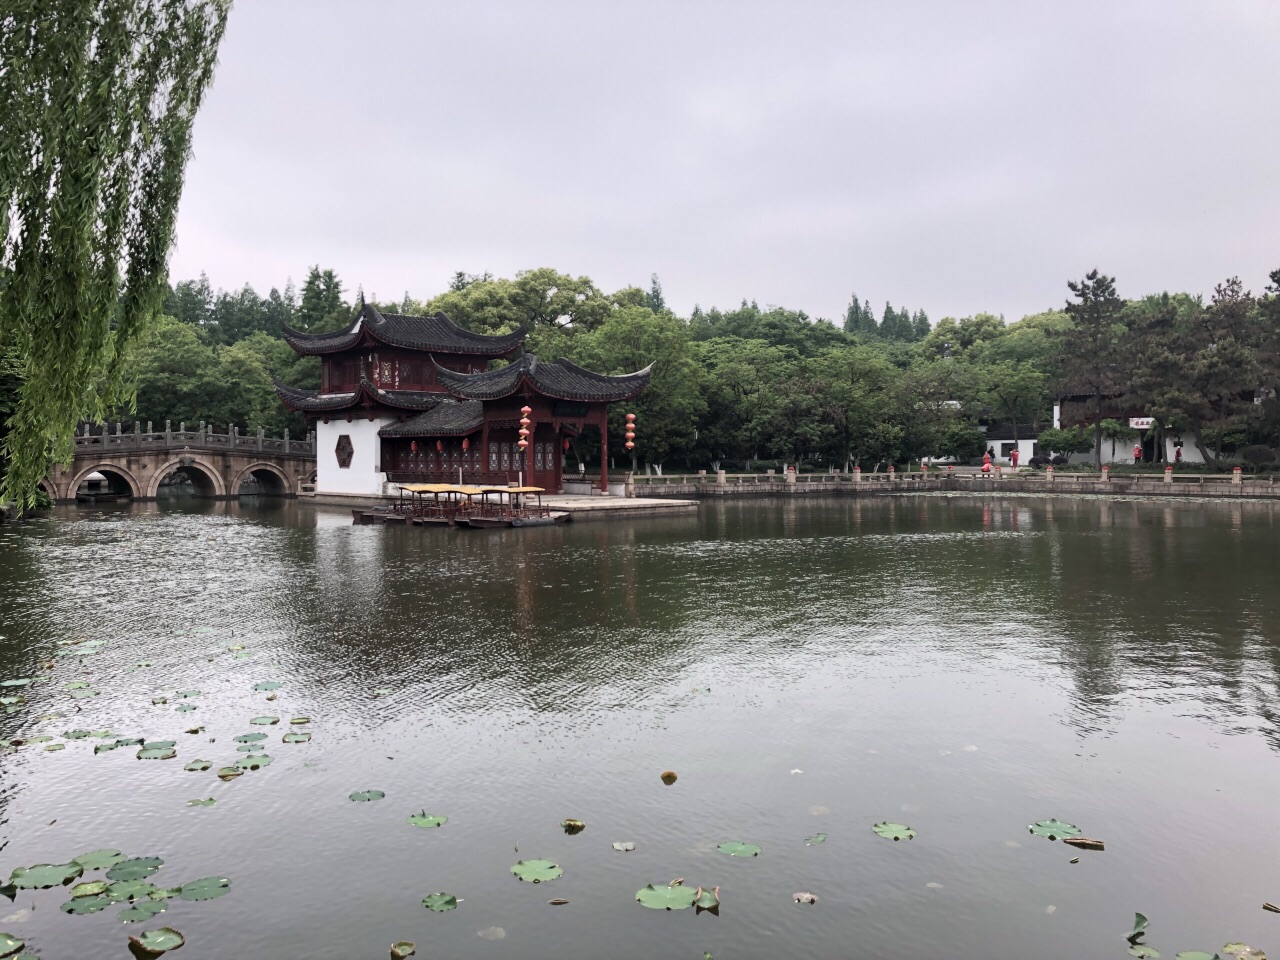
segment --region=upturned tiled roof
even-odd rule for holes
[[[509,396],[526,385],[539,394],[558,399],[592,402],[614,402],[635,397],[649,385],[652,364],[639,371],[625,375],[611,376],[593,373],[564,358],[548,363],[540,363],[532,354],[527,354],[505,367],[473,374],[463,374],[435,365],[438,382],[457,398],[479,400],[490,400]]]
[[[379,389],[366,379],[362,379],[358,389],[353,392],[322,394],[318,390],[295,388],[275,381],[275,388],[283,403],[291,409],[312,413],[339,411],[359,406],[383,406],[402,410],[423,411],[428,410],[451,399],[440,392],[389,390]]]
[[[483,404],[479,401],[458,401],[450,398],[444,400],[436,407],[402,422],[385,426],[378,433],[384,437],[422,437],[466,435],[480,428],[483,418]]]
[[[505,335],[489,336],[464,330],[442,313],[427,317],[382,313],[367,303],[344,331],[312,334],[285,327],[282,336],[297,353],[304,355],[329,354],[355,348],[365,332],[375,341],[393,346],[428,352],[498,357],[509,355],[520,346],[525,336],[524,328]]]

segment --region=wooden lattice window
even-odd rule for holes
[[[354,448],[351,439],[349,435],[344,434],[339,436],[335,448],[335,454],[339,467],[345,469],[350,467],[353,458]]]

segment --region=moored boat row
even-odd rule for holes
[[[551,525],[569,520],[569,513],[562,511],[554,511],[542,504],[543,487],[517,487],[481,486],[435,483],[401,485],[401,500],[388,506],[371,509],[353,509],[354,524],[380,524],[445,525],[463,527],[515,527]]]

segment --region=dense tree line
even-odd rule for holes
[[[383,311],[416,314],[443,311],[463,327],[488,334],[528,328],[527,349],[549,359],[563,356],[602,372],[621,374],[655,362],[652,387],[626,410],[616,410],[618,434],[625,411],[639,415],[637,466],[741,469],[772,460],[840,468],[934,457],[975,458],[987,446],[978,423],[1006,423],[1062,453],[1100,449],[1101,439],[1126,435],[1127,425],[1102,417],[1088,430],[1051,431],[1052,400],[1063,387],[1090,397],[1096,411],[1118,405],[1156,417],[1159,427],[1188,435],[1213,460],[1250,445],[1272,447],[1280,443],[1280,307],[1280,270],[1261,297],[1250,296],[1235,279],[1220,286],[1207,306],[1198,296],[1168,293],[1125,302],[1116,292],[1114,281],[1095,272],[1072,284],[1066,306],[1010,322],[988,313],[930,323],[924,312],[886,306],[878,323],[868,304],[854,296],[840,326],[802,311],[744,301],[736,309],[695,308],[686,319],[667,307],[659,280],[609,293],[590,280],[542,267],[507,278],[457,273],[445,291],[430,299],[375,303]],[[132,361],[138,385],[137,417],[158,424],[167,419],[302,431],[303,423],[278,403],[270,378],[315,387],[319,368],[315,358],[298,359],[279,337],[282,325],[318,332],[346,326],[358,305],[333,272],[316,266],[298,291],[290,284],[260,297],[252,288],[214,292],[205,277],[173,285],[163,312]]]

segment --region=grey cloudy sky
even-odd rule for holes
[[[880,310],[886,299],[939,317],[988,310],[1013,318],[1064,302],[1067,282],[1095,265],[1114,275],[1124,296],[1169,289],[1211,293],[1214,283],[1236,273],[1257,293],[1280,262],[1280,4],[1272,0],[867,3],[445,2],[237,0],[215,81],[198,121],[172,267],[175,280],[207,272],[215,287],[251,283],[262,293],[317,262],[381,298],[434,296],[456,270],[506,275],[539,265],[590,276],[607,291],[660,276],[672,307],[734,306],[744,297],[839,319],[853,290]]]

